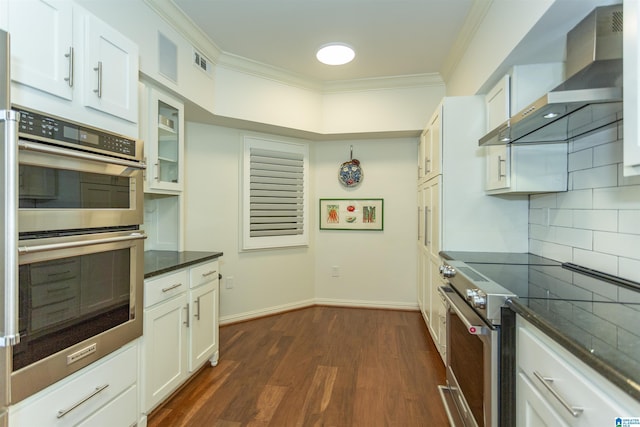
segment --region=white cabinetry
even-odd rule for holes
[[[567,190],[567,143],[550,144],[514,145],[509,144],[485,147],[486,170],[485,179],[485,187],[488,194],[549,192]],[[493,130],[508,120],[511,114],[516,113],[562,81],[562,64],[553,63],[551,64],[536,64],[514,67],[509,75],[504,76],[485,96],[487,119],[487,130]]]
[[[187,373],[185,368],[187,361],[188,353],[186,320],[188,307],[187,293],[188,287],[188,274],[186,270],[185,270],[145,282],[145,301],[142,363],[143,393],[143,412],[149,411],[159,403],[181,384],[186,378]]]
[[[20,105],[70,118],[99,127],[109,128],[109,118],[99,115],[102,113],[137,124],[138,110],[137,98],[138,62],[138,46],[76,4],[66,0],[1,0],[0,7],[8,11],[7,27],[11,35],[11,76],[16,85],[12,94],[12,101]],[[93,113],[85,108],[89,106]]]
[[[64,99],[71,100],[73,96],[74,49],[73,30],[73,3],[62,0],[30,0],[28,1],[9,1],[9,20],[8,29],[11,35],[11,74],[12,80],[41,90]]]
[[[9,426],[17,427],[49,426],[53,427],[74,426],[91,426],[103,427],[135,425],[137,419],[138,401],[137,376],[138,348],[137,343],[132,343],[48,388],[9,408]]]
[[[218,261],[211,261],[145,281],[145,296],[144,329],[142,357],[142,413],[147,414],[167,397],[207,360],[215,367],[218,357],[218,294],[219,290],[218,277]]]
[[[85,58],[83,66],[84,80],[83,100],[84,105],[127,120],[133,122],[137,122],[138,112],[137,96],[138,68],[138,49],[137,45],[94,16],[87,14],[85,18]]]
[[[624,24],[623,53],[624,57],[623,66],[624,115],[625,119],[623,123],[624,129],[624,176],[640,175],[640,107],[639,103],[640,95],[640,87],[638,83],[639,63],[640,59],[638,39],[638,26],[640,22],[640,14],[638,2],[634,0],[627,0],[623,1]]]
[[[423,181],[433,178],[441,173],[441,152],[440,125],[440,111],[436,110],[430,120],[428,125],[422,133],[420,138],[419,153],[418,178]]]
[[[592,369],[579,360],[534,326],[518,316],[517,321],[517,343],[516,418],[518,427],[563,426],[597,427],[614,424],[616,417],[637,416],[640,410],[639,404]]]
[[[149,103],[148,112],[148,133],[145,148],[148,166],[146,183],[147,187],[146,191],[166,191],[175,192],[183,190],[184,138],[184,107],[182,102],[159,91],[152,87],[148,87],[148,94]]]

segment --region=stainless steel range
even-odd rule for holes
[[[445,261],[440,268],[440,273],[449,283],[450,287],[442,287],[438,290],[446,301],[447,349],[446,385],[440,387],[440,392],[451,422],[455,426],[498,426],[499,414],[499,339],[500,311],[506,300],[516,295],[492,280],[482,275],[461,261]]]
[[[441,252],[444,259],[440,271],[448,285],[439,289],[447,304],[447,352],[446,385],[441,387],[441,393],[453,426],[513,426],[514,412],[513,406],[514,390],[513,365],[515,357],[515,338],[513,334],[514,313],[505,307],[510,299],[545,312],[553,312],[572,306],[584,308],[602,304],[630,303],[639,304],[640,298],[637,293],[640,288],[637,283],[569,263],[562,263],[530,254],[466,252],[449,252]],[[562,317],[564,323],[570,323],[567,317]]]

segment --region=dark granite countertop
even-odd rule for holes
[[[580,303],[568,301],[535,299],[522,299],[514,298],[506,303],[509,308],[537,327],[571,353],[635,399],[640,401],[640,352],[637,351],[640,346],[640,338],[628,329],[634,330],[636,325],[640,324],[640,305],[612,302],[591,302],[593,313],[600,313],[602,317],[590,315],[579,307]],[[581,312],[581,322],[577,323],[570,318],[566,317],[568,313],[574,317]],[[626,329],[619,325],[627,325]]]
[[[221,257],[224,253],[220,252],[186,251],[182,252],[170,251],[160,251],[153,250],[144,252],[144,275],[145,279],[160,275],[169,272]]]
[[[479,269],[481,273],[496,281],[520,282],[524,280],[523,286],[517,287],[510,283],[509,287],[519,297],[507,300],[507,307],[537,327],[571,353],[635,399],[640,401],[640,333],[636,330],[640,322],[640,293],[636,286],[613,285],[584,275],[579,278],[556,261],[525,253],[468,252],[454,251],[442,251],[441,258],[460,260]],[[512,272],[517,267],[529,265],[520,276],[515,275],[507,276],[492,271],[492,263],[500,271],[499,264],[511,264],[501,273]],[[536,292],[539,287],[547,292]],[[517,288],[525,289],[518,293]]]

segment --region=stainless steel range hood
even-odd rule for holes
[[[547,143],[562,142],[593,131],[622,119],[623,100],[622,81],[622,4],[596,8],[567,34],[567,50],[566,73],[569,77],[566,81],[528,106],[479,140],[480,146],[516,143]]]

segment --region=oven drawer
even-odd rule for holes
[[[40,393],[15,405],[10,408],[10,425],[16,427],[46,426],[55,427],[77,425],[96,412],[100,411],[114,399],[129,389],[136,390],[137,366],[137,345],[133,345],[113,356],[109,356],[57,385],[53,385]],[[129,397],[135,403],[135,393]]]
[[[189,280],[187,269],[183,269],[179,271],[155,278],[146,280],[145,285],[144,294],[145,298],[144,305],[145,308],[150,307],[158,303],[169,299],[176,295],[188,290],[189,286],[188,280]]]
[[[190,287],[193,288],[197,287],[201,285],[218,279],[219,268],[218,267],[218,261],[213,261],[200,265],[198,265],[190,269]]]
[[[611,425],[616,417],[632,414],[630,410],[638,405],[627,406],[624,402],[630,402],[629,397],[564,349],[560,345],[531,325],[525,322],[519,322],[517,337],[517,355],[518,375],[524,375],[528,381],[546,401],[547,405],[553,408],[571,426],[600,426]],[[526,410],[527,402],[521,400],[523,395],[518,390],[517,415],[520,425],[524,425],[524,414]]]

